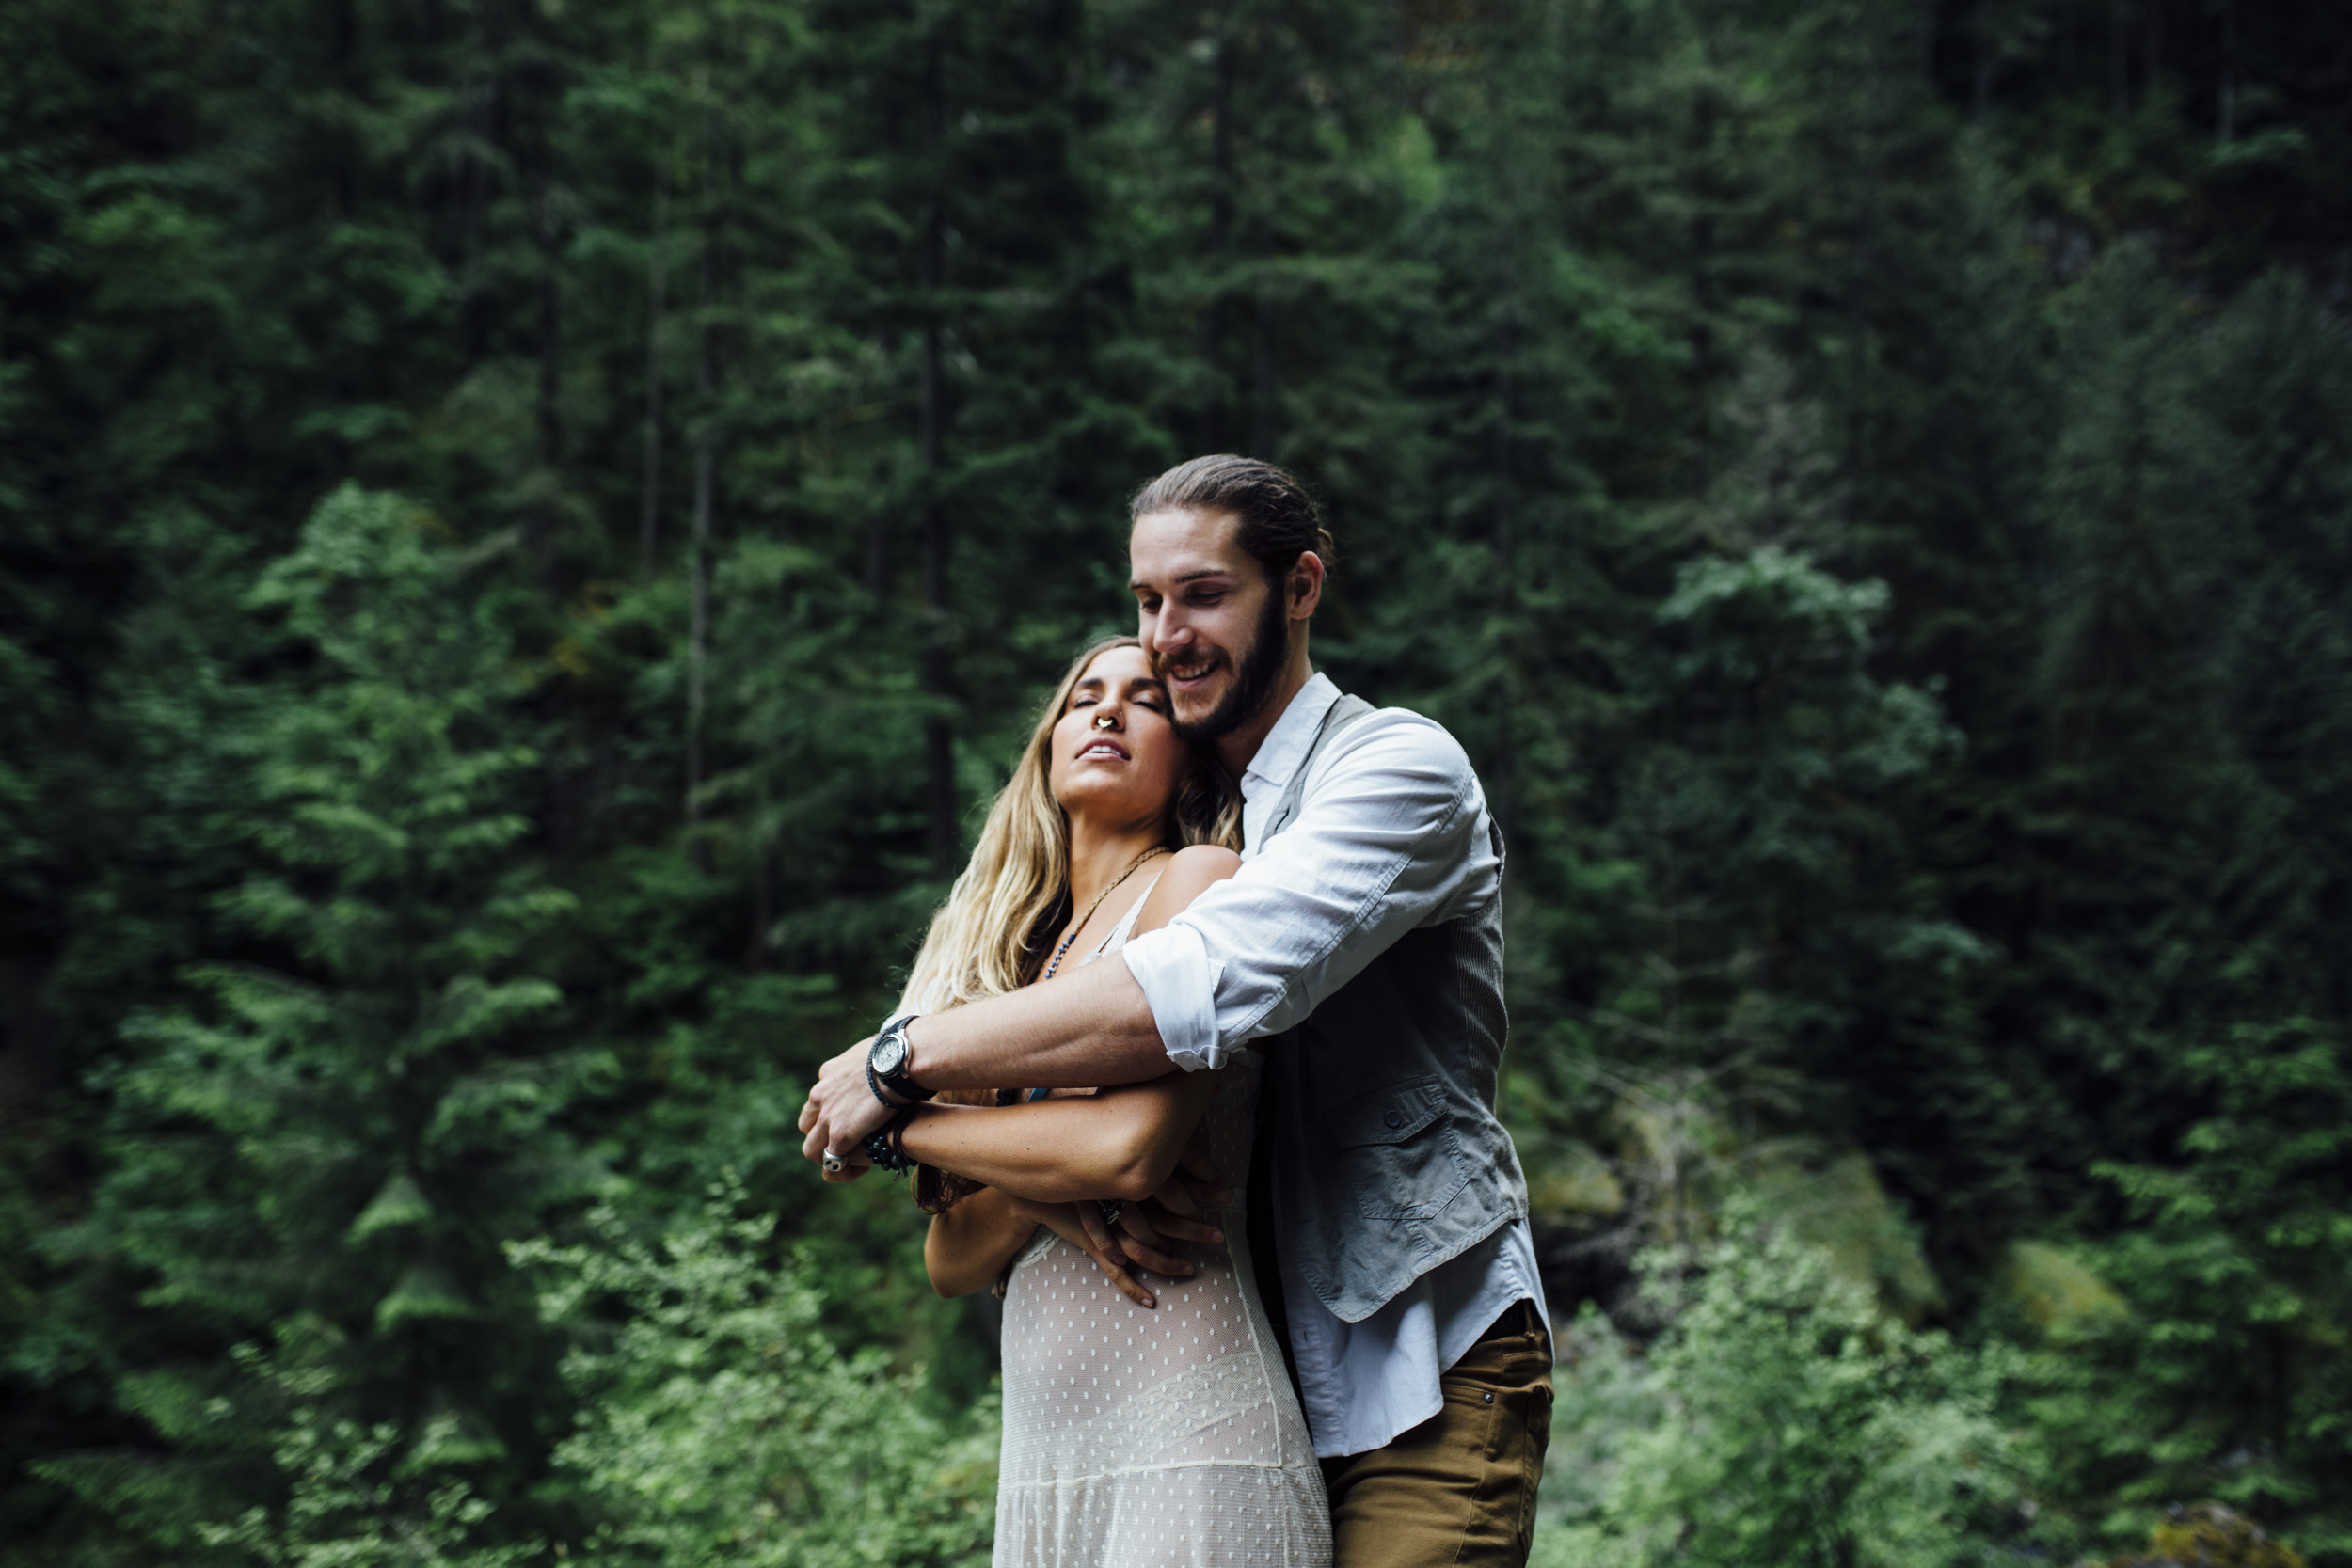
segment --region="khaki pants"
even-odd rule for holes
[[[1333,1515],[1334,1568],[1523,1568],[1530,1549],[1535,1497],[1549,1440],[1553,1392],[1550,1337],[1531,1306],[1523,1301],[1507,1311],[1441,1380],[1443,1406],[1438,1414],[1375,1450],[1321,1462]]]

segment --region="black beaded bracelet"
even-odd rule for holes
[[[874,1166],[891,1174],[902,1174],[914,1168],[916,1162],[903,1151],[899,1142],[899,1134],[908,1117],[908,1112],[902,1111],[866,1141],[863,1149]]]

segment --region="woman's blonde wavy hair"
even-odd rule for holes
[[[1137,638],[1124,635],[1096,642],[1072,662],[1041,713],[1011,777],[995,799],[969,863],[934,915],[901,996],[898,1011],[936,1011],[1018,990],[1034,978],[1069,905],[1070,855],[1067,816],[1049,787],[1052,729],[1065,712],[1076,685],[1095,659],[1112,649],[1141,646]],[[1241,799],[1213,752],[1205,746],[1192,748],[1191,766],[1177,789],[1163,833],[1170,848],[1208,843],[1239,849],[1241,841]]]

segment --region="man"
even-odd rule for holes
[[[1250,1038],[1283,1036],[1270,1053],[1258,1156],[1269,1168],[1276,1261],[1267,1309],[1285,1326],[1306,1416],[1326,1473],[1339,1568],[1414,1564],[1524,1564],[1549,1424],[1551,1351],[1518,1159],[1492,1109],[1505,1031],[1500,906],[1502,847],[1468,759],[1443,728],[1404,710],[1373,710],[1311,670],[1308,635],[1334,550],[1305,491],[1270,464],[1217,455],[1183,464],[1143,488],[1134,502],[1130,567],[1144,646],[1167,684],[1178,729],[1212,743],[1245,795],[1245,866],[1166,926],[1061,981],[914,1021],[828,1062],[801,1118],[807,1155],[839,1168],[889,1117],[882,1098],[1001,1085],[1099,1086],[1216,1066]]]

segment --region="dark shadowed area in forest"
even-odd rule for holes
[[[819,1184],[791,1126],[815,1065],[873,1027],[1062,661],[1092,636],[1126,629],[1125,498],[1181,457],[1235,450],[1293,468],[1323,500],[1343,552],[1313,646],[1343,687],[1440,719],[1470,749],[1507,837],[1512,1037],[1502,1106],[1523,1152],[1564,1361],[1538,1564],[2352,1563],[2352,8],[2312,0],[8,0],[0,26],[0,1557],[34,1568],[974,1563],[987,1557],[996,1443],[989,1316],[930,1293],[904,1191]]]

